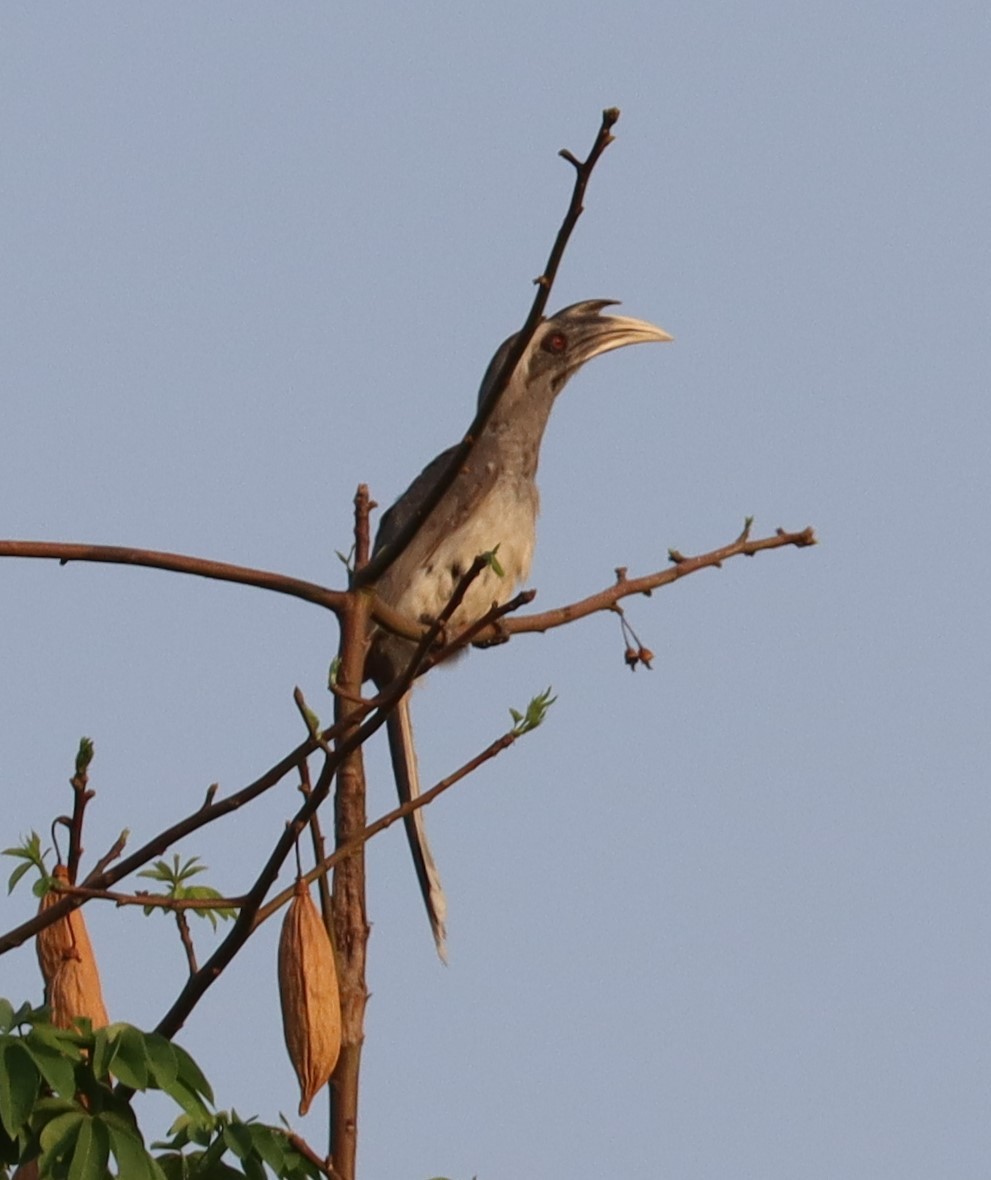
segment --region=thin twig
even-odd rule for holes
[[[319,1172],[330,1180],[341,1180],[340,1176],[328,1162],[319,1157],[313,1148],[297,1133],[290,1132],[287,1137],[290,1146],[317,1168]]]
[[[315,863],[320,864],[326,855],[325,841],[318,811],[311,816],[310,829]],[[318,885],[322,918],[329,934],[332,934],[331,923],[332,916],[330,886],[325,874],[319,878]],[[312,792],[308,763],[304,762],[301,766],[301,780],[300,789],[305,798]]]
[[[186,954],[187,962],[190,976],[194,975],[198,969],[195,950],[187,918],[183,912],[176,912],[175,917],[181,941]]]
[[[67,860],[68,880],[73,883],[77,876],[80,859],[83,851],[82,838],[84,815],[87,804],[94,794],[88,787],[88,770],[78,764],[76,771],[70,780],[70,784],[73,790],[73,811],[69,827],[69,844]]]

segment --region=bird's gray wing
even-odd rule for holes
[[[379,584],[381,594],[387,603],[396,596],[392,589],[409,576],[406,572],[427,563],[443,539],[461,527],[495,485],[498,473],[496,464],[487,460],[484,440],[479,440],[450,487],[420,528],[408,547],[393,566],[386,570]],[[416,512],[440,477],[456,450],[456,446],[447,449],[433,459],[414,480],[406,490],[382,516],[374,544],[375,553],[392,543]]]
[[[425,467],[404,492],[383,514],[380,520],[374,544],[374,552],[376,553],[394,540],[406,524],[441,474],[446,464],[454,453],[457,447],[451,447],[440,453]]]

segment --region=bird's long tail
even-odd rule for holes
[[[433,933],[438,954],[443,962],[447,963],[446,946],[446,900],[438,871],[429,846],[424,823],[424,809],[420,808],[405,818],[404,822],[418,879]],[[393,769],[399,797],[401,803],[417,798],[421,792],[410,710],[410,693],[401,698],[387,720],[387,732]]]

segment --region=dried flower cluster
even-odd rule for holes
[[[278,955],[278,974],[285,1041],[290,1059],[300,1084],[301,1096],[299,1114],[305,1116],[314,1097],[330,1078],[339,1056],[341,1041],[341,1016],[336,967],[333,946],[305,883],[298,880],[294,897],[287,910],[281,930]]]

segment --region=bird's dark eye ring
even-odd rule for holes
[[[546,336],[542,344],[543,350],[556,354],[561,354],[566,350],[568,343],[567,337],[562,331],[553,331]]]

